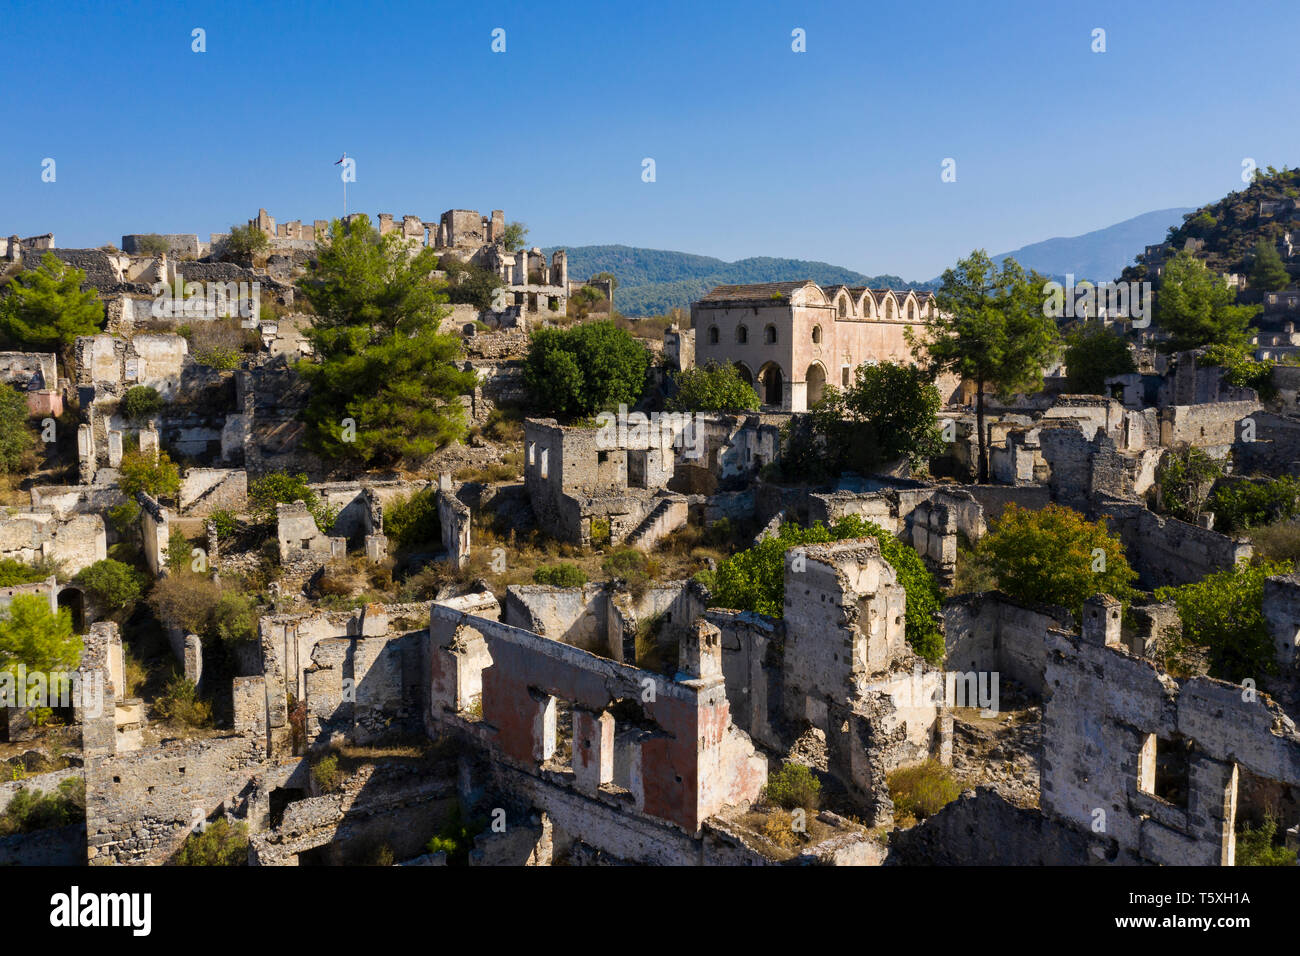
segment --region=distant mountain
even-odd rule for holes
[[[1115,280],[1146,246],[1162,242],[1170,228],[1181,225],[1186,214],[1195,211],[1187,208],[1171,208],[1147,213],[1098,230],[1073,237],[1048,239],[993,257],[996,263],[1009,256],[1026,269],[1032,269],[1059,280],[1068,273],[1079,279],[1087,278],[1097,281]]]
[[[618,278],[618,286],[614,296],[616,309],[628,316],[650,316],[663,314],[673,307],[687,307],[717,285],[810,279],[820,284],[902,288],[928,288],[928,284],[907,282],[894,275],[869,276],[824,262],[768,257],[747,258],[730,263],[720,259],[681,252],[614,245],[568,247],[568,269],[571,277],[584,279],[607,270]],[[548,257],[553,249],[545,249]]]

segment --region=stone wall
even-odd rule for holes
[[[13,559],[29,565],[44,560],[63,563],[63,572],[70,576],[107,556],[107,538],[104,520],[97,514],[74,514],[61,518],[52,511],[7,509],[7,513],[0,515],[0,557]]]
[[[1046,630],[1050,627],[1074,627],[1073,617],[1066,609],[1024,606],[998,591],[958,596],[945,602],[943,610],[947,670],[959,672],[997,672],[1003,678],[1014,680],[1035,696],[1041,696],[1047,659]]]
[[[1121,538],[1129,563],[1139,574],[1138,584],[1145,589],[1194,582],[1213,572],[1230,569],[1238,562],[1251,557],[1252,547],[1246,538],[1234,538],[1169,517],[1157,515],[1142,505],[1103,498],[1096,506],[1097,517],[1105,518],[1109,529]]]

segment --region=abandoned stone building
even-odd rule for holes
[[[931,293],[900,290],[835,287],[823,288],[810,281],[719,286],[692,305],[693,364],[733,364],[757,391],[764,406],[792,412],[806,411],[820,400],[825,384],[850,385],[854,369],[866,362],[892,361],[910,363],[914,360],[904,332],[922,325],[933,316],[934,302]],[[945,402],[954,397],[959,382],[945,377],[938,383]]]

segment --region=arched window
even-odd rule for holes
[[[893,299],[886,299],[886,308],[885,315],[886,319],[894,319],[894,303]]]
[[[820,344],[822,340],[822,332],[820,326],[819,325],[812,327],[811,337],[813,344]]]
[[[738,326],[736,334],[736,338],[737,342],[742,344],[747,343],[748,335],[747,327],[743,324]]]
[[[907,309],[907,316],[909,320],[915,320],[916,316],[916,308],[914,302],[909,302]]]
[[[708,333],[708,340],[710,344],[717,344],[719,341],[719,329],[715,326],[711,326]]]
[[[777,332],[774,325],[768,325],[765,330],[765,344],[775,344],[777,341]]]
[[[838,317],[843,318],[847,316],[847,300],[843,297],[841,297],[838,302]]]

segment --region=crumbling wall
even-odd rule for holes
[[[1139,574],[1138,584],[1145,589],[1194,582],[1211,573],[1232,568],[1238,562],[1250,558],[1254,550],[1247,539],[1232,537],[1169,517],[1157,515],[1141,504],[1115,501],[1102,498],[1096,508],[1097,516],[1105,518],[1109,529],[1120,536],[1129,562]]]
[[[218,510],[241,512],[248,507],[248,493],[247,473],[242,469],[190,468],[186,472],[179,489],[179,507],[183,513],[193,516],[207,516]]]
[[[281,503],[277,505],[277,538],[281,565],[288,567],[318,566],[346,555],[346,538],[339,536],[331,536],[320,531],[313,516],[305,502],[299,500],[292,503]]]
[[[38,563],[44,560],[63,563],[63,572],[70,576],[107,556],[107,538],[104,520],[97,514],[75,514],[63,518],[50,511],[38,510],[24,511],[9,509],[0,518],[0,558],[10,558],[26,564]]]
[[[1050,627],[1074,627],[1073,616],[1063,608],[1027,607],[998,591],[960,596],[946,601],[943,610],[946,652],[945,665],[949,671],[998,673],[1003,677],[1017,682],[1035,696],[1042,696],[1047,655],[1046,630]]]

